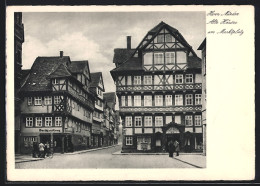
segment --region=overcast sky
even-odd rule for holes
[[[205,37],[205,12],[124,12],[119,13],[115,12],[90,12],[88,13],[23,13],[23,20],[25,32],[25,41],[23,45],[23,69],[30,69],[35,59],[39,56],[58,56],[60,51],[64,51],[64,56],[70,56],[71,60],[88,60],[90,65],[90,72],[97,72],[101,71],[103,75],[105,88],[106,92],[115,91],[115,86],[109,71],[116,67],[113,62],[114,48],[126,48],[126,36],[132,36],[132,48],[136,47],[141,41],[147,32],[162,21],[177,29],[192,47],[200,58],[201,54],[197,49]]]

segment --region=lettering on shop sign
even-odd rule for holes
[[[39,129],[39,132],[42,133],[61,133],[61,129]]]

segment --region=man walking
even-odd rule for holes
[[[39,145],[39,152],[41,153],[39,153],[41,158],[44,158],[44,144],[41,142]]]
[[[179,156],[179,150],[180,152],[179,143],[176,139],[174,142],[175,152],[176,150],[176,156]]]

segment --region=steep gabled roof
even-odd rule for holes
[[[121,64],[131,57],[135,51],[135,49],[119,48],[115,49],[114,48],[114,52],[113,63],[120,65]]]
[[[46,91],[51,90],[51,84],[47,77],[55,71],[60,65],[61,64],[68,64],[70,63],[70,59],[67,55],[62,57],[37,57],[32,66],[30,72],[26,81],[22,87],[21,86],[21,91]]]
[[[72,73],[82,73],[86,66],[89,67],[88,61],[86,60],[82,61],[72,61],[68,67]]]
[[[205,38],[198,48],[197,50],[202,50],[206,45],[206,38]]]
[[[100,79],[102,75],[102,72],[96,72],[94,73],[90,73],[91,78],[90,87],[97,87],[99,83]]]
[[[119,66],[116,68],[112,70],[112,72],[119,71],[131,71],[144,70],[142,66],[142,62],[140,58],[136,57],[133,57],[127,60]]]
[[[110,108],[114,109],[116,102],[116,96],[115,92],[107,92],[103,94],[103,98],[104,100]]]
[[[199,57],[195,56],[188,56],[188,61],[187,59],[188,64],[188,68],[192,68],[193,69],[197,68],[200,69],[201,67],[201,59]]]
[[[72,76],[72,75],[64,64],[60,64],[53,73],[52,73],[47,77],[50,78],[55,78],[64,77],[68,77]]]

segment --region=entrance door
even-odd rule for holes
[[[47,142],[47,140],[50,144],[51,142],[51,138],[50,134],[40,134],[40,142],[44,144],[48,143]]]
[[[180,143],[181,143],[180,138],[180,134],[168,134],[167,137],[167,141],[165,147],[166,145],[166,150],[168,153],[168,143],[172,140],[173,143],[176,139],[179,143],[179,146],[181,146]]]

